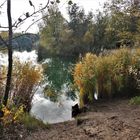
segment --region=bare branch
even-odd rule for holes
[[[27,27],[29,28],[26,28],[25,33],[29,30],[31,26],[32,26],[36,23],[40,21],[42,18],[39,19],[35,21],[31,24]]]
[[[29,27],[31,27],[36,23],[43,19],[44,18],[45,18],[50,15],[46,15],[38,19],[32,23],[26,28],[25,33],[31,28]],[[59,8],[61,8],[70,0],[68,0]],[[66,22],[67,22],[67,21],[66,20]]]
[[[34,11],[30,16],[28,12],[25,14],[21,15],[18,19],[17,22],[16,20],[12,27],[15,27],[16,28],[22,25],[23,23],[24,25],[24,21],[28,18],[31,17],[36,14],[42,11],[48,7],[50,0],[48,0],[47,4],[42,8],[36,11],[35,12],[35,7],[32,2],[32,6],[34,7]],[[31,24],[27,27],[29,28],[26,28],[25,33],[29,30],[30,27],[34,25],[34,24],[38,22],[42,19],[46,17],[45,15],[44,17],[42,17],[39,19],[35,21]],[[9,27],[0,26],[0,28],[2,28],[6,29]],[[61,6],[63,7],[68,1],[68,0]],[[25,15],[25,17],[23,20],[22,17],[24,15]]]
[[[31,24],[26,28],[25,33],[30,29],[33,25],[41,20],[46,17],[50,15],[45,15],[47,16],[44,16],[38,19]]]
[[[21,25],[24,23],[22,19],[22,16],[26,15],[25,16],[27,15],[25,14],[23,14],[19,16],[17,21],[15,21],[12,27],[18,28],[15,26],[19,21],[19,25],[20,23],[19,27]],[[22,21],[19,20],[20,18],[21,20]]]
[[[31,0],[29,0],[30,7],[31,5],[34,9],[34,13],[35,11],[35,7]]]
[[[0,6],[1,9],[2,7],[6,2],[8,0],[5,0]]]
[[[17,27],[16,28],[22,23],[20,22],[24,22],[27,18],[31,17],[36,14],[42,11],[47,8],[50,2],[50,0],[48,0],[47,4],[42,8],[36,11],[35,10],[32,14],[31,13],[29,17],[26,17],[21,20],[23,21],[16,21],[13,25],[13,27]]]

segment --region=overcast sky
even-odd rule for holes
[[[20,16],[27,12],[33,12],[33,8],[29,5],[29,0],[11,0],[12,2],[12,12],[13,22],[17,20],[19,16]],[[77,3],[84,8],[86,13],[88,13],[88,11],[92,10],[94,13],[96,10],[97,9],[102,9],[100,8],[104,5],[102,4],[107,0],[73,0],[73,2]],[[0,16],[0,24],[4,26],[8,25],[7,24],[6,11],[6,3],[5,6],[3,6],[0,10],[3,13]],[[67,18],[67,11],[66,13],[67,1],[69,0],[60,0],[61,2],[60,1],[60,6],[59,6],[63,15]],[[21,27],[16,30],[16,32],[23,31],[25,31],[28,26],[33,22],[31,18],[30,20],[27,20],[26,23],[24,23]],[[41,2],[43,5],[48,1],[46,0],[32,0],[33,4],[35,5],[36,9],[38,9]],[[37,24],[33,26],[32,26],[28,32],[32,32],[34,33],[38,32],[38,29]],[[0,4],[1,5],[2,2],[6,0],[0,0],[1,3]],[[40,17],[36,17],[36,19],[38,18]],[[2,30],[1,28],[0,30]]]

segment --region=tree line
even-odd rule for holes
[[[40,33],[40,45],[38,53],[40,60],[47,56],[51,55],[66,56],[79,56],[79,54],[84,54],[88,52],[92,52],[98,54],[104,50],[113,49],[119,48],[124,46],[127,47],[138,47],[140,43],[140,6],[140,2],[135,0],[129,1],[131,0],[116,0],[118,1],[111,0],[111,2],[104,3],[103,11],[98,10],[95,15],[92,11],[85,15],[84,9],[75,3],[68,5],[67,12],[69,17],[69,21],[63,16],[58,7],[58,3],[53,3],[47,12],[42,12],[43,22],[39,26],[40,30],[39,35]]]
[[[25,51],[25,50],[29,52],[35,49],[37,49],[38,46],[39,36],[38,34],[28,33],[24,34],[20,33],[15,33],[13,34],[12,45],[14,50],[21,51]],[[1,33],[0,31],[0,36],[6,41],[4,42],[8,42],[8,32],[6,31],[2,31]],[[5,45],[1,39],[0,41],[0,50],[4,50],[7,49]]]

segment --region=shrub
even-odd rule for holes
[[[32,116],[28,113],[25,113],[24,111],[24,107],[23,105],[19,107],[14,107],[8,108],[4,106],[2,108],[3,113],[4,111],[4,116],[0,118],[1,119],[0,121],[1,129],[4,128],[8,128],[12,125],[16,125],[15,126],[19,124],[23,125],[26,129],[31,131],[32,130],[40,129],[40,128],[44,129],[48,128],[47,129],[50,127],[49,124],[45,124],[40,120],[39,120]]]
[[[24,110],[29,112],[31,108],[31,105],[32,99],[36,90],[37,90],[38,86],[40,83],[43,77],[43,73],[42,68],[40,65],[34,65],[30,62],[25,62],[23,63],[21,62],[17,59],[14,60],[13,69],[12,78],[11,89],[9,97],[9,99],[8,103],[10,103],[10,105],[14,105],[18,107],[22,105],[24,105]],[[2,101],[3,96],[5,87],[6,79],[6,74],[7,68],[4,66],[3,65],[0,69],[0,100]]]
[[[1,119],[3,125],[6,126],[13,123],[17,123],[18,122],[20,117],[23,115],[24,111],[23,110],[23,106],[17,107],[19,108],[16,107],[8,108],[4,106],[2,106],[1,111],[3,111],[3,115],[0,119]]]
[[[140,105],[140,96],[136,96],[132,98],[131,97],[130,104],[133,105]]]
[[[30,62],[24,63],[20,63],[19,61],[15,61],[13,69],[12,86],[11,94],[11,98],[14,104],[14,105],[19,106],[24,105],[24,109],[29,112],[31,108],[31,105],[32,99],[36,90],[38,86],[41,81],[42,77],[42,68],[39,66],[34,65]]]
[[[104,56],[97,56],[93,54],[89,53],[78,63],[76,64],[73,75],[74,75],[74,81],[80,94],[80,104],[81,108],[85,103],[87,103],[94,100],[94,94],[97,93],[99,98],[109,98],[115,96],[128,96],[140,91],[139,87],[140,85],[139,80],[140,82],[140,49],[131,50],[129,49],[119,49],[121,50],[116,50]]]

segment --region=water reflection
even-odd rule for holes
[[[54,58],[50,58],[52,59],[47,59],[47,62],[45,59],[45,63],[43,63],[45,78],[46,76],[46,81],[49,83],[46,86],[46,91],[47,91],[45,95],[46,99],[51,93],[52,98],[49,98],[53,101],[57,100],[57,96],[58,97],[63,94],[65,94],[65,95],[73,100],[76,98],[73,88],[73,85],[72,80],[73,82],[71,71],[72,67],[74,63],[74,60],[66,59]]]
[[[31,114],[45,122],[52,123],[62,122],[64,121],[71,120],[71,106],[78,102],[78,99],[75,98],[76,96],[72,89],[71,91],[72,78],[71,74],[69,70],[69,69],[74,62],[73,60],[66,60],[68,59],[63,60],[58,58],[54,58],[52,59],[46,59],[43,64],[44,68],[44,73],[46,77],[45,86],[44,85],[39,88],[34,96],[32,103],[32,105]],[[32,61],[34,65],[38,65],[37,62],[37,55],[35,51],[29,52],[23,51],[25,52],[14,52],[14,57],[19,58],[20,61],[23,62]],[[58,102],[53,102],[48,99],[49,98],[44,98],[43,90],[46,85],[52,87],[56,92]],[[4,54],[0,52],[0,67],[3,65],[7,65],[8,63],[8,59],[7,54]]]
[[[31,109],[31,113],[37,117],[45,122],[52,123],[62,122],[73,119],[72,118],[71,111],[71,106],[72,106],[78,102],[78,99],[75,97],[77,97],[72,87],[72,77],[70,69],[71,69],[73,64],[74,64],[74,60],[55,58],[48,58],[42,63],[44,70],[45,79],[45,83],[44,87],[40,87],[34,97],[32,111]],[[47,89],[47,94],[44,94],[46,96],[43,96],[44,91],[44,89]],[[50,92],[52,93],[50,93],[52,98],[48,97],[48,92]],[[54,94],[56,95],[52,95],[52,94]],[[52,92],[51,91],[49,90],[52,90]],[[55,102],[52,101],[57,101]]]
[[[44,88],[40,87],[35,95],[33,100],[33,104],[31,112],[31,114],[36,115],[34,116],[42,120],[46,123],[46,122],[50,123],[54,123],[63,122],[68,120],[72,120],[71,111],[71,106],[73,106],[76,102],[77,104],[77,100],[73,101],[72,100],[68,100],[66,96],[64,94],[59,97],[59,101],[57,102],[53,102],[45,98],[44,97],[42,93]]]

